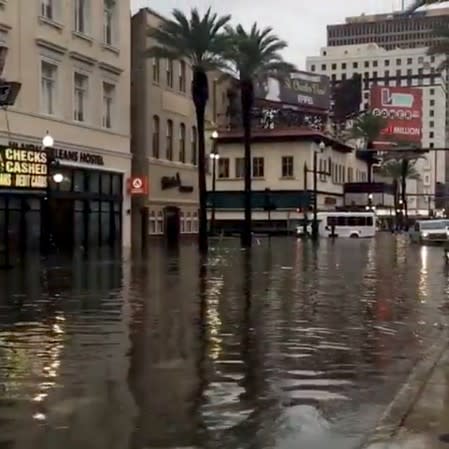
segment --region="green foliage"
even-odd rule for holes
[[[224,55],[229,62],[231,70],[236,73],[241,81],[256,83],[262,83],[268,78],[275,78],[281,81],[285,81],[291,72],[296,70],[295,66],[284,61],[280,52],[287,47],[287,43],[274,34],[272,28],[259,28],[255,22],[248,33],[240,24],[234,28],[229,26],[227,28],[227,37],[229,41],[229,45]]]
[[[404,161],[401,159],[394,159],[386,162],[381,166],[380,173],[381,175],[398,181],[402,178],[403,174],[403,165]],[[420,174],[416,168],[416,164],[417,160],[405,160],[406,164],[405,173],[407,179],[413,179],[417,180],[420,179]]]
[[[206,72],[212,70],[223,68],[225,64],[222,56],[228,45],[228,37],[225,32],[225,28],[231,17],[230,15],[222,16],[212,13],[209,8],[202,18],[195,7],[188,17],[178,9],[173,10],[171,19],[163,21],[158,28],[150,28],[147,34],[155,40],[156,44],[147,50],[146,54],[150,57],[173,59],[187,59],[195,70]]]
[[[358,117],[354,122],[353,127],[351,131],[351,137],[358,139],[364,139],[367,144],[372,142],[379,138],[382,131],[387,125],[386,119],[368,112]]]

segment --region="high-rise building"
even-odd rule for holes
[[[374,86],[419,88],[422,92],[423,105],[422,110],[422,133],[421,144],[423,148],[445,148],[447,139],[446,134],[446,77],[445,72],[441,73],[438,69],[445,56],[431,56],[427,54],[427,48],[415,48],[387,50],[374,43],[365,44],[330,47],[321,48],[320,56],[308,57],[306,63],[307,69],[313,72],[329,76],[334,83],[351,78],[355,74],[360,74],[362,78],[362,100],[361,109],[369,110],[370,89]],[[435,192],[437,183],[445,183],[446,178],[445,169],[445,151],[429,151],[425,157],[418,161],[417,165],[420,175],[420,179],[416,181],[410,181],[409,193],[415,192],[415,196],[410,198],[410,210],[427,210],[434,207]]]
[[[436,27],[449,24],[449,8],[440,8],[423,11],[417,11],[410,14],[398,13],[368,15],[364,14],[346,18],[345,24],[333,24],[327,26],[327,47],[375,43],[387,49],[427,47],[435,42],[434,31]]]
[[[96,0],[85,1],[41,0],[1,0],[0,5],[0,46],[8,48],[3,78],[21,83],[21,89],[14,105],[0,113],[0,255],[6,244],[11,249],[39,248],[39,243],[48,238],[58,247],[90,247],[117,244],[130,245],[130,201],[126,193],[126,181],[131,172],[130,133],[130,35],[129,2]],[[43,149],[43,138],[48,132],[54,141],[53,151]],[[58,178],[53,178],[47,162],[53,158],[58,165]]]

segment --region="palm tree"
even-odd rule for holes
[[[180,10],[174,9],[172,13],[172,19],[163,21],[159,27],[150,29],[149,34],[157,43],[146,52],[149,57],[160,58],[166,58],[170,60],[186,60],[190,63],[193,73],[193,78],[191,86],[191,91],[196,112],[198,140],[198,171],[199,205],[199,248],[202,253],[206,253],[208,248],[207,231],[207,203],[205,159],[205,111],[209,95],[209,90],[207,73],[221,68],[225,65],[222,56],[227,47],[228,37],[224,31],[231,15],[219,16],[208,9],[202,18],[197,9],[192,9],[188,19]]]
[[[408,221],[408,204],[406,191],[407,179],[411,179],[420,180],[420,175],[416,168],[417,156],[412,156],[410,157],[404,157],[401,159],[393,159],[389,160],[382,165],[380,173],[384,176],[392,179],[394,194],[394,204],[395,210],[398,210],[399,202],[399,185],[401,186],[400,190],[402,203],[405,213],[405,220]]]
[[[365,149],[368,168],[368,183],[372,183],[372,168],[376,160],[374,149],[374,142],[380,137],[382,130],[386,128],[388,122],[383,117],[377,116],[369,112],[367,112],[357,118],[354,122],[351,132],[351,137],[357,139],[363,139]]]
[[[227,30],[230,41],[230,45],[226,53],[226,57],[239,80],[239,85],[241,94],[242,122],[244,133],[244,155],[245,161],[244,178],[245,198],[244,202],[245,216],[245,222],[242,237],[242,246],[249,248],[252,242],[251,219],[252,196],[251,189],[251,112],[254,102],[254,88],[257,83],[263,83],[269,78],[274,78],[283,83],[289,74],[295,70],[294,65],[284,62],[280,52],[287,47],[287,43],[274,34],[271,28],[260,29],[255,22],[248,33],[240,24],[235,28],[228,27]]]

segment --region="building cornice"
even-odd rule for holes
[[[50,50],[58,53],[63,54],[67,53],[67,48],[63,46],[54,43],[42,38],[37,38],[36,40],[36,44],[41,47],[43,47]]]
[[[116,75],[120,75],[124,70],[122,68],[114,66],[105,62],[100,61],[99,64],[100,69],[112,73]]]
[[[88,56],[75,51],[70,51],[69,55],[70,55],[71,58],[90,65],[95,65],[97,61],[97,60]]]

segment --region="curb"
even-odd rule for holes
[[[375,428],[362,442],[358,449],[381,449],[380,443],[391,443],[407,417],[420,397],[427,383],[439,361],[440,361],[445,351],[449,349],[449,334],[446,329],[438,337],[438,342],[432,345],[423,359],[419,360],[412,370],[405,383],[400,389],[379,420]]]

